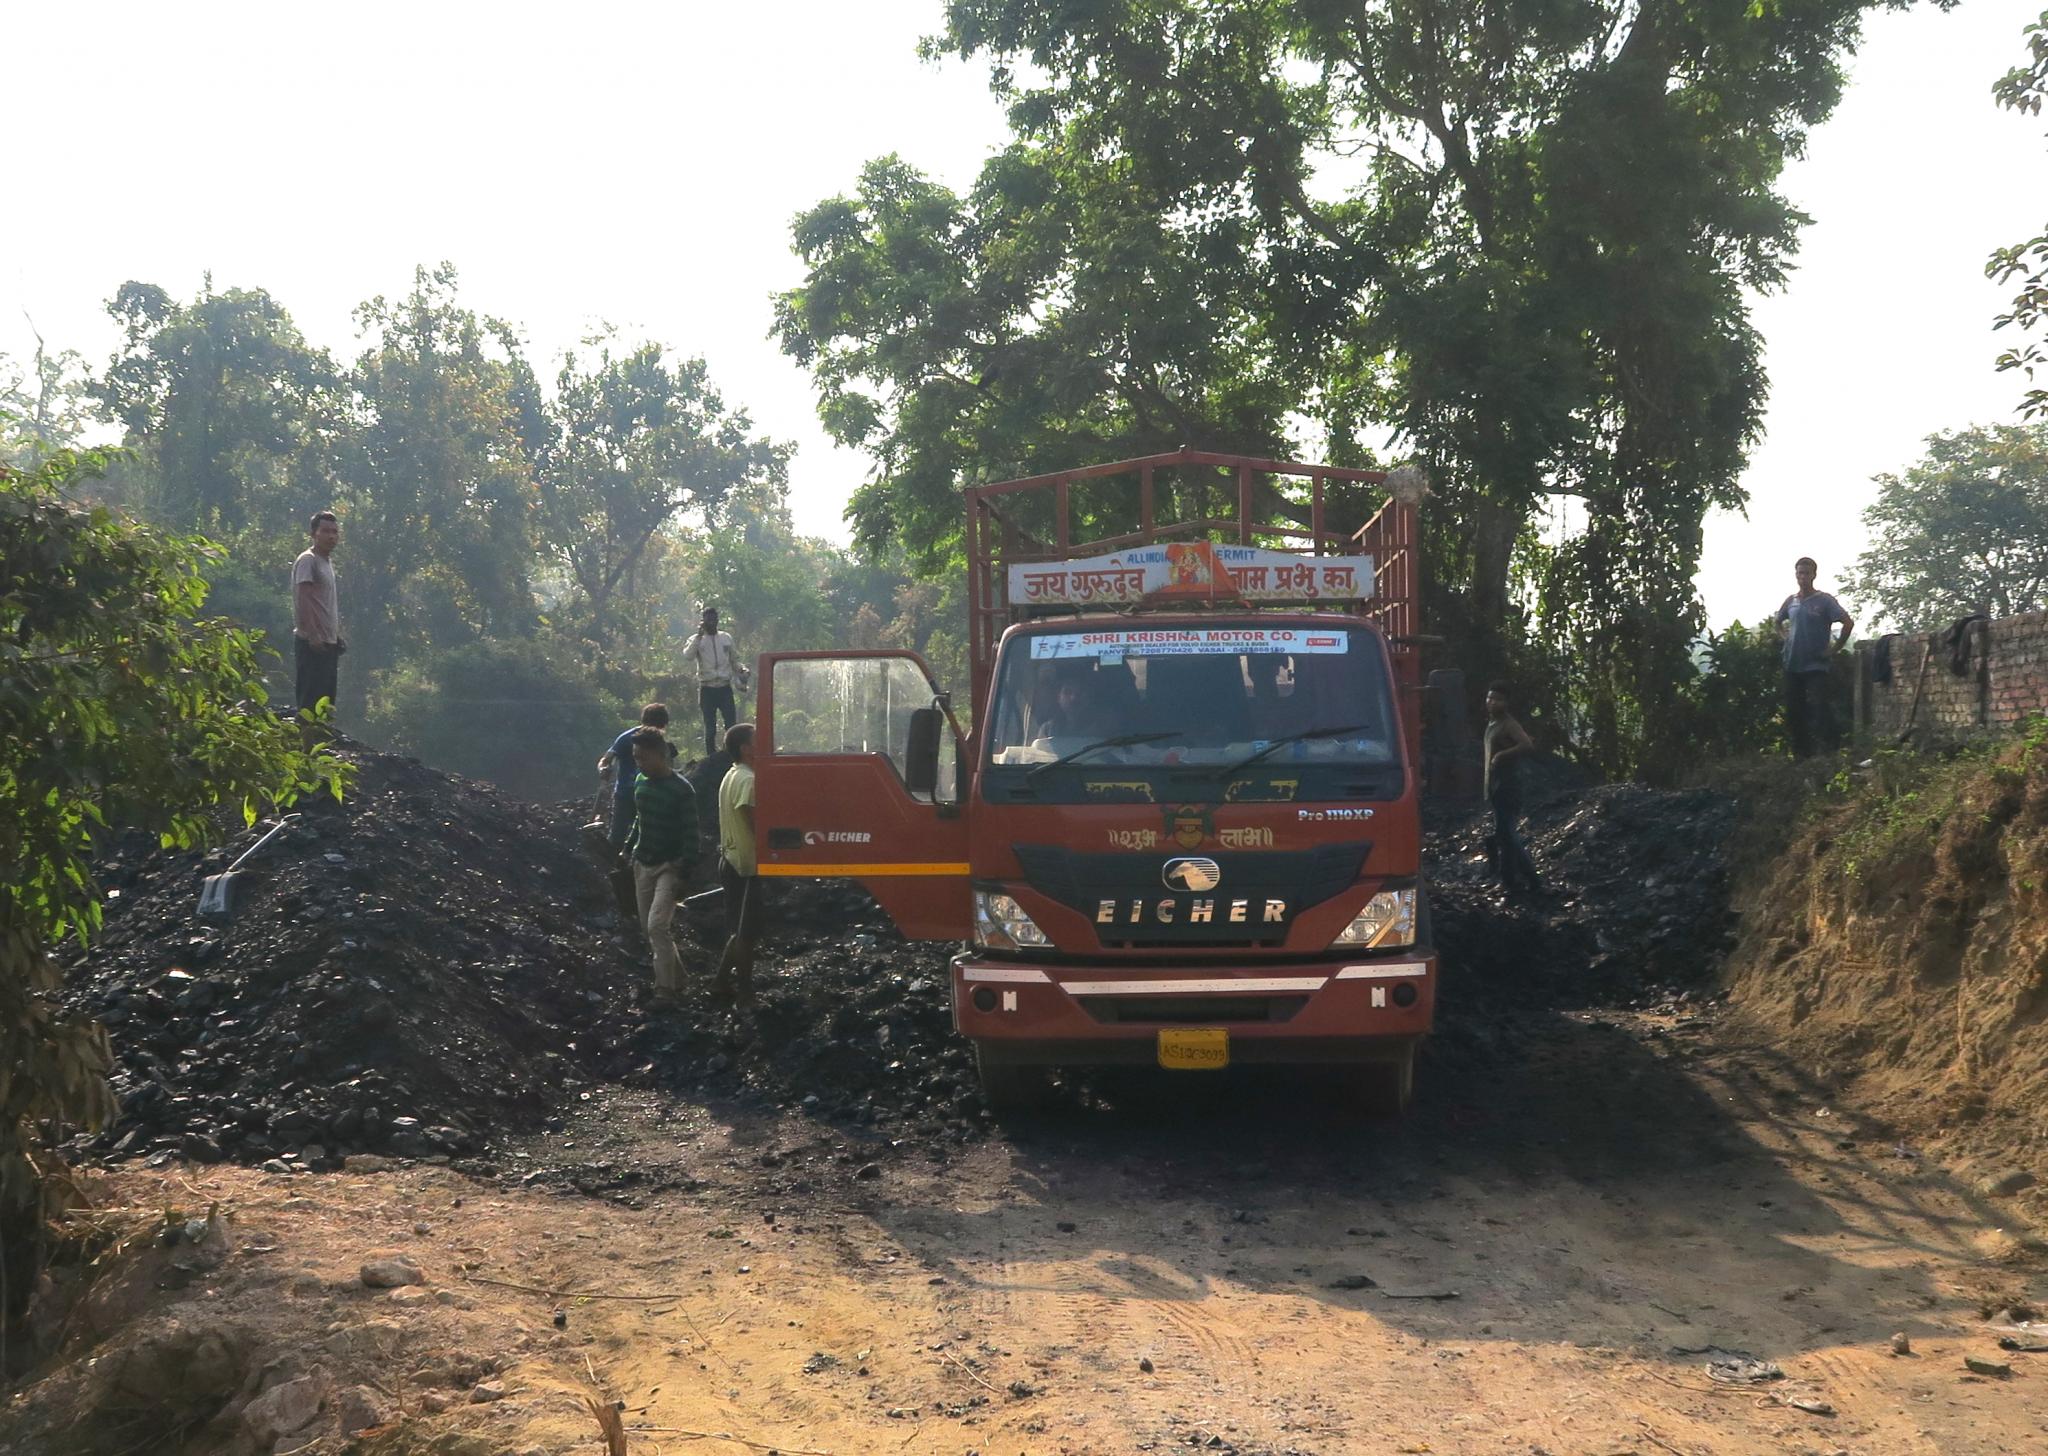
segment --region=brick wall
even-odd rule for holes
[[[2048,714],[2048,612],[2034,612],[1971,625],[1966,669],[1960,676],[1953,671],[1947,629],[1921,634],[1900,634],[1890,639],[1891,678],[1887,684],[1872,680],[1878,645],[1870,640],[1857,644],[1856,710],[1857,726],[1880,741],[1898,736],[1909,727],[1939,737],[2013,726],[2033,715]],[[1923,654],[1928,654],[1921,690]],[[1921,696],[1915,713],[1916,692]]]

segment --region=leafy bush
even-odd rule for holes
[[[53,1144],[71,1127],[98,1125],[114,1111],[103,1030],[61,1012],[53,948],[97,933],[102,905],[92,874],[95,839],[110,826],[154,828],[166,845],[191,846],[206,838],[225,815],[252,821],[263,808],[317,788],[339,791],[345,771],[332,756],[305,751],[297,728],[265,711],[256,634],[199,614],[207,600],[205,569],[220,559],[217,547],[124,521],[105,508],[80,509],[67,496],[107,459],[59,450],[26,474],[0,468],[0,864],[0,1142],[0,1352],[24,1353],[7,1335],[20,1322],[45,1245],[45,1221],[62,1183]]]
[[[420,757],[434,766],[491,782],[518,796],[543,803],[581,796],[591,789],[596,758],[640,708],[615,695],[561,644],[548,638],[488,639],[436,651],[377,675],[362,735],[366,741]]]

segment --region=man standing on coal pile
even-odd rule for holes
[[[737,713],[733,684],[736,677],[742,687],[747,685],[751,672],[738,661],[733,637],[719,628],[719,613],[715,607],[706,606],[703,610],[698,631],[685,644],[684,653],[695,665],[699,687],[699,699],[704,728],[705,755],[715,754],[719,746],[716,723],[720,714],[727,732],[736,724]]]
[[[724,742],[731,764],[719,785],[717,798],[720,842],[719,880],[723,894],[728,939],[711,989],[714,999],[732,998],[741,1009],[754,1004],[752,976],[754,952],[759,933],[762,894],[757,868],[754,810],[755,800],[754,725],[742,722],[728,729]]]
[[[1813,754],[1816,726],[1825,750],[1831,754],[1840,748],[1840,733],[1834,709],[1831,666],[1834,656],[1846,648],[1853,630],[1854,621],[1834,596],[1814,588],[1818,564],[1804,556],[1795,563],[1796,592],[1785,600],[1776,615],[1783,651],[1785,721],[1792,755],[1803,759]],[[1832,630],[1838,622],[1842,629],[1838,638]]]
[[[309,525],[312,545],[296,558],[292,572],[294,629],[295,705],[300,710],[315,708],[324,701],[331,705],[338,698],[338,660],[347,647],[340,635],[337,584],[331,557],[340,537],[338,519],[331,510],[323,510],[312,516]]]
[[[658,727],[645,726],[633,731],[630,746],[637,775],[634,793],[635,816],[628,842],[640,921],[652,947],[654,987],[650,1007],[669,1008],[679,1003],[682,988],[680,958],[672,923],[687,877],[698,852],[699,826],[694,795],[688,783],[675,771],[668,741]]]
[[[1486,699],[1488,724],[1483,737],[1485,795],[1493,814],[1495,863],[1503,888],[1511,894],[1520,890],[1539,895],[1544,889],[1520,832],[1523,760],[1536,752],[1534,743],[1511,711],[1511,689],[1505,681],[1490,683]]]

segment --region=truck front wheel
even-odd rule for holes
[[[1394,1057],[1344,1067],[1338,1072],[1342,1108],[1351,1116],[1371,1118],[1396,1116],[1406,1112],[1412,1100],[1416,1044],[1409,1043]]]
[[[1009,1062],[992,1053],[985,1043],[977,1043],[975,1050],[977,1072],[984,1097],[993,1112],[999,1113],[1033,1110],[1044,1106],[1051,1096],[1051,1068],[1041,1065]]]

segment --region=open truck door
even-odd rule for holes
[[[778,652],[761,655],[755,764],[758,871],[764,878],[835,877],[859,880],[910,939],[965,941],[971,930],[966,820],[961,811],[961,743],[946,700],[918,655],[901,651]]]

